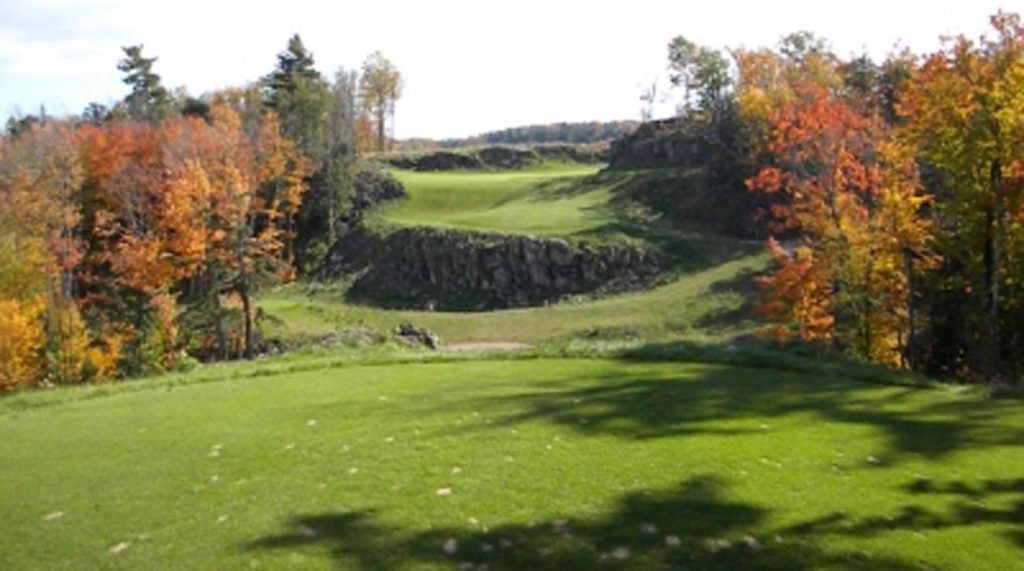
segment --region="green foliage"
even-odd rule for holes
[[[726,100],[732,83],[728,60],[718,51],[704,46],[700,46],[679,35],[670,42],[668,56],[671,75],[670,80],[674,86],[683,87],[684,95],[680,108],[681,114],[696,110],[710,112]]]
[[[151,70],[158,57],[147,58],[142,55],[143,44],[139,44],[122,48],[126,57],[118,62],[118,69],[126,75],[122,81],[132,89],[123,101],[124,113],[132,120],[155,123],[173,113],[174,104],[171,95],[160,83],[160,76]]]
[[[314,57],[305,47],[299,35],[295,34],[289,39],[286,50],[277,55],[277,68],[262,80],[266,91],[266,103],[269,107],[276,108],[281,105],[282,98],[296,90],[300,80],[315,81],[322,81],[322,77],[314,67]]]
[[[346,205],[352,193],[355,158],[356,75],[339,68],[332,82],[328,82],[314,67],[313,55],[305,48],[299,36],[295,35],[290,39],[286,50],[278,55],[278,64],[275,70],[262,79],[265,106],[276,111],[281,121],[282,132],[313,165],[313,171],[307,181],[309,186],[296,219],[294,252],[298,269],[303,275],[317,266],[321,257],[338,238],[338,228],[346,215]]]

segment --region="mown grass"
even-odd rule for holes
[[[547,163],[533,168],[517,171],[483,172],[471,171],[421,172],[398,170],[392,172],[404,185],[409,198],[380,208],[371,214],[370,221],[409,226],[421,225],[472,230],[552,236],[566,236],[594,230],[615,221],[617,217],[607,204],[611,196],[611,183],[587,184],[584,179],[598,172],[598,166],[557,163]]]
[[[0,413],[3,532],[0,536],[0,568],[236,568],[241,567],[456,568],[471,564],[498,569],[551,568],[987,568],[1020,569],[1024,543],[1023,410],[1017,401],[990,401],[971,391],[864,384],[838,376],[665,360],[673,349],[641,347],[600,359],[528,359],[336,366],[286,371],[303,360],[283,358],[283,371],[190,385],[186,374],[177,385],[143,380],[138,389],[78,399],[66,388],[64,401],[33,408],[31,399],[52,399],[48,392],[20,395],[25,406]],[[228,379],[234,366],[253,373],[253,363],[219,368]]]

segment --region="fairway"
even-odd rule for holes
[[[75,401],[73,395],[97,389],[66,389],[67,402],[0,415],[4,528],[0,538],[0,568],[21,568],[459,568],[470,562],[496,569],[556,568],[765,567],[1020,569],[1024,534],[1024,482],[1021,478],[1024,414],[1017,403],[989,401],[947,390],[874,386],[836,378],[688,363],[558,359],[341,367],[200,384],[142,381],[137,390]],[[22,396],[23,406],[48,394]]]
[[[540,235],[569,235],[595,230],[617,219],[606,203],[611,197],[611,183],[588,183],[586,178],[597,173],[600,166],[550,163],[522,171],[481,172],[475,171],[420,172],[397,170],[392,172],[405,187],[409,198],[379,209],[372,214],[372,219],[400,225],[423,225],[452,228]]]

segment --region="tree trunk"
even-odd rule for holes
[[[915,284],[913,278],[912,252],[906,249],[903,253],[904,263],[904,273],[907,290],[905,303],[908,317],[907,337],[905,342],[901,342],[900,350],[901,358],[901,367],[914,370],[917,364],[917,346],[916,317],[914,300],[915,296]]]
[[[223,309],[220,302],[220,295],[217,289],[218,280],[213,280],[211,286],[213,290],[214,320],[215,333],[218,347],[217,346],[218,360],[225,360],[228,358],[227,337],[224,329],[223,318]]]
[[[386,150],[385,145],[385,105],[382,103],[380,108],[377,113],[377,125],[378,151],[383,152]]]
[[[985,292],[986,303],[983,330],[984,335],[982,351],[984,356],[983,373],[986,380],[991,383],[997,380],[1002,371],[1001,355],[1002,347],[1000,320],[1000,300],[999,271],[1002,253],[1002,236],[1004,232],[1001,192],[1000,188],[1002,181],[1001,162],[997,159],[992,161],[990,168],[990,203],[986,211],[985,243],[983,253]]]
[[[251,301],[247,281],[244,277],[239,280],[239,286],[238,290],[243,305],[244,323],[244,354],[245,358],[250,360],[254,357],[253,324],[251,306]]]

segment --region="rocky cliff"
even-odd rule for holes
[[[400,229],[383,236],[361,228],[352,231],[332,248],[321,267],[320,277],[358,276],[349,292],[353,299],[391,307],[407,307],[461,310],[479,310],[540,305],[578,294],[609,293],[642,289],[650,286],[662,270],[662,262],[655,250],[622,244],[572,243],[559,239],[454,231],[420,227]]]
[[[705,166],[707,150],[693,125],[682,117],[643,123],[635,132],[612,143],[610,154],[610,167],[616,169],[659,168],[692,168]]]

